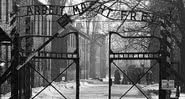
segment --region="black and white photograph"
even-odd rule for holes
[[[0,99],[185,99],[185,0],[0,0]]]

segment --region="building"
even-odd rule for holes
[[[87,24],[85,20],[85,19],[83,20],[78,20],[75,22],[74,22],[73,26],[80,32],[79,35],[79,48],[80,64],[80,77],[81,79],[85,79],[89,78],[89,69],[90,63],[89,65],[90,59],[90,37],[87,31]],[[68,52],[74,51],[76,48],[76,39],[74,35],[70,35],[70,37],[68,39],[68,45],[67,43]],[[70,79],[68,80],[75,79],[75,73],[76,71],[74,67],[76,66],[74,65],[70,68],[69,69],[67,75],[69,76],[66,78]],[[68,65],[70,62],[72,61],[68,61]]]
[[[9,16],[11,11],[12,13],[13,9],[13,0],[0,0],[0,26],[1,30],[0,35],[1,35],[0,40],[1,38],[0,43],[0,59],[2,64],[2,62],[4,63],[5,61],[5,65],[4,66],[0,66],[1,70],[0,71],[0,76],[5,72],[8,67],[9,63],[10,65],[11,55],[11,46],[10,41],[8,29],[9,23]],[[4,94],[10,91],[11,90],[10,86],[9,81],[7,81],[1,85],[0,88],[0,93],[3,93]],[[5,38],[9,38],[9,39],[7,39]],[[6,32],[3,32],[4,31]]]
[[[13,12],[13,2],[15,1],[11,0],[0,0],[0,26],[2,29],[2,30],[6,32],[6,36],[10,37],[8,36],[10,36],[9,33],[9,23],[10,19],[9,17],[11,12]],[[0,49],[1,51],[0,55],[2,60],[3,60],[8,62],[10,59],[10,55],[11,57],[10,52],[11,48],[12,47],[8,46],[2,44]],[[2,37],[1,39],[3,39]]]
[[[21,1],[17,1],[17,3],[19,6],[19,8],[17,16],[17,31],[19,34],[21,38],[20,45],[21,45],[20,52],[22,52],[26,54],[27,57],[32,51],[33,51],[43,44],[43,43],[49,38],[47,37],[52,35],[52,16],[50,15],[36,15],[20,16],[24,13],[28,13],[27,12],[23,12],[26,7],[24,6],[39,5],[43,5],[43,4],[36,0],[19,0]],[[33,67],[48,80],[51,81],[51,59],[33,59],[31,62],[32,67]],[[40,85],[46,84],[46,82],[37,72],[30,68],[31,69],[27,71],[30,71],[31,78],[33,82],[31,82],[33,87],[42,86]],[[52,50],[51,43],[49,44],[40,51],[44,52],[49,52]],[[36,56],[40,56],[43,54],[39,54]],[[25,77],[28,78],[30,77]]]
[[[90,72],[90,78],[104,78],[106,74],[107,69],[106,68],[106,61],[108,57],[106,56],[107,52],[106,41],[107,41],[106,39],[106,35],[100,33],[102,26],[106,26],[104,25],[100,22],[98,20],[101,18],[97,16],[97,17],[92,19],[89,25],[89,34],[91,39],[90,46],[90,65],[89,72],[90,70],[89,74]]]
[[[67,60],[63,60],[59,59],[58,60],[52,59],[51,62],[51,79],[53,79],[64,70],[67,66]],[[52,41],[51,44],[51,52],[60,53],[62,52],[65,53],[67,52],[67,41],[68,37],[64,37],[66,38],[58,38]],[[58,30],[61,29],[61,26],[57,23],[57,19],[61,16],[53,15],[51,17],[51,35],[55,35],[53,34],[57,33]],[[47,2],[51,5],[61,5],[59,6],[65,5],[65,2],[63,2],[60,0],[50,0]],[[64,74],[60,76],[56,81],[61,81],[63,76],[66,74]]]
[[[98,76],[98,78],[105,78],[106,74],[106,59],[107,61],[106,56],[106,51],[105,46],[106,48],[105,41],[106,43],[105,36],[104,34],[97,34],[95,35],[96,37],[94,38],[99,38],[95,44],[96,44],[95,47],[96,48],[95,53],[96,53],[95,56],[96,54],[95,61],[96,59],[95,64],[96,76]],[[100,38],[98,37],[102,37]]]

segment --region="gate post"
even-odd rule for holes
[[[76,99],[79,99],[80,94],[79,96],[80,92],[79,94],[80,86],[80,69],[79,56],[79,36],[78,32],[75,32],[76,40],[76,51],[75,52],[77,56],[76,57],[78,58],[75,59],[76,67]]]
[[[11,70],[12,75],[11,76],[11,98],[9,99],[20,99],[19,96],[18,89],[19,91],[18,87],[19,89],[18,78],[18,70],[15,68],[18,66],[19,62],[19,34],[15,33],[15,35],[13,43],[13,49],[11,53],[12,56],[11,56],[13,60],[11,64],[13,65],[13,68]]]
[[[109,96],[108,94],[108,99],[111,99],[111,88],[112,84],[111,73],[111,67],[112,59],[110,57],[111,51],[112,53],[111,48],[111,34],[113,33],[109,32],[109,94],[108,92]]]
[[[163,72],[165,68],[164,64],[165,63],[161,61],[164,61],[164,58],[161,58],[161,60],[159,60],[159,65],[160,63],[159,67],[160,65],[159,70],[159,99],[166,99],[166,90],[163,90],[162,87],[162,79],[166,79],[166,77],[165,77]]]
[[[109,95],[108,95],[108,99],[111,99],[111,86],[112,86],[112,79],[111,79],[111,63],[112,63],[112,59],[109,58]],[[110,55],[110,54],[109,54]],[[110,57],[110,56],[109,57]]]
[[[162,37],[161,42],[162,40],[161,45],[161,51],[162,53],[160,63],[160,79],[159,94],[159,99],[170,99],[170,90],[162,89],[162,80],[169,80],[170,76],[171,59],[171,47],[170,43],[171,41],[170,37],[168,37],[166,32],[168,31],[161,29],[161,35]]]

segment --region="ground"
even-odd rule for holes
[[[108,84],[100,81],[94,80],[89,80],[85,81],[81,81],[80,86],[80,99],[108,99]],[[68,99],[75,99],[75,92],[76,94],[75,86],[75,82],[57,82],[59,83],[54,82],[53,85]],[[64,99],[55,89],[50,86],[47,88],[36,97],[33,99]],[[111,92],[111,99],[120,99],[120,98],[132,85],[117,85],[113,84],[112,88],[111,86],[112,91]],[[122,99],[148,99],[135,87],[133,87],[125,96],[121,98]],[[158,99],[158,96],[152,93],[148,93],[148,90],[158,90],[158,84],[155,84],[151,85],[138,85],[138,86],[146,95],[152,99]],[[38,92],[44,88],[45,87],[39,87],[37,88],[33,88],[33,92],[32,93],[34,97]],[[1,99],[9,99],[7,98],[11,95],[10,94],[6,94],[6,95],[1,97]],[[181,94],[181,97],[178,99],[185,99],[185,94]]]

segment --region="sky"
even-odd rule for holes
[[[40,2],[44,4],[48,4],[48,0],[37,0]]]

